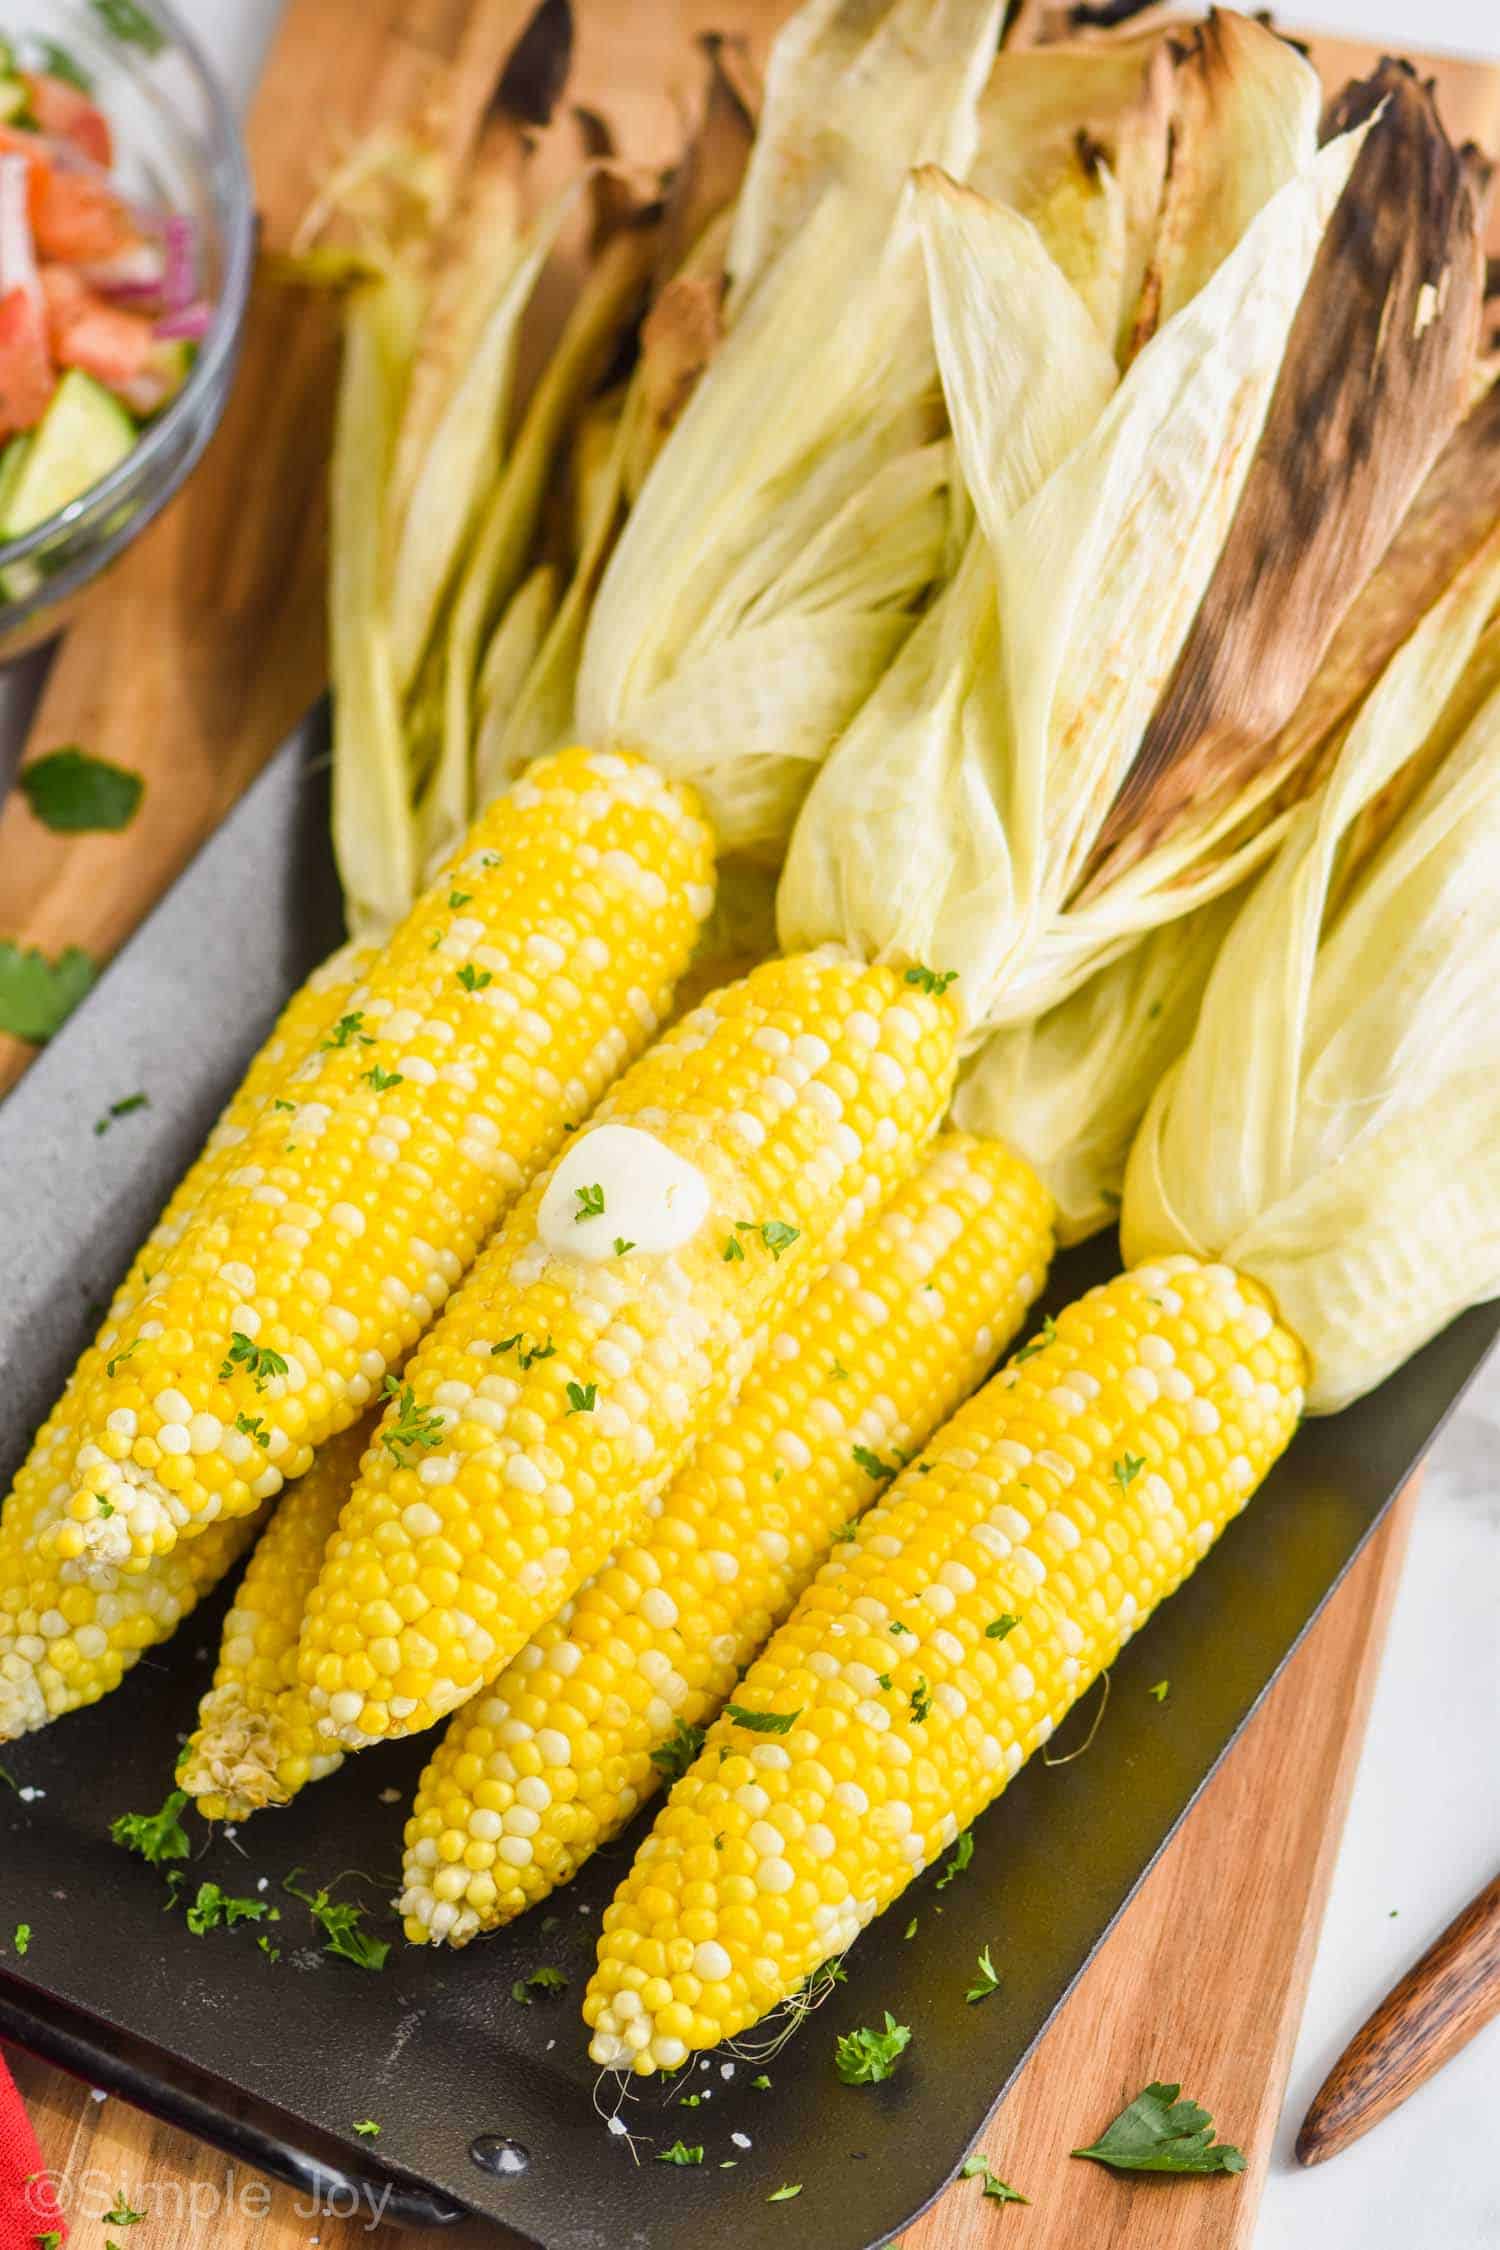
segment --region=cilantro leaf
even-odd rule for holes
[[[650,1762],[669,1786],[684,1774],[696,1758],[703,1745],[704,1729],[690,1725],[678,1718],[674,1722],[672,1734],[650,1752]]]
[[[361,1926],[365,1910],[351,1903],[334,1903],[326,1886],[312,1892],[298,1888],[295,1878],[302,1870],[295,1869],[283,1881],[282,1890],[303,1902],[324,1933],[326,1952],[373,1972],[382,1970],[390,1951],[390,1943],[370,1936]]]
[[[656,2160],[678,2166],[699,2166],[703,2163],[704,2151],[702,2144],[688,2146],[679,2139],[670,2149],[657,2152]]]
[[[149,1864],[156,1865],[188,1858],[190,1849],[189,1840],[177,1817],[189,1801],[186,1791],[173,1790],[156,1815],[128,1814],[120,1816],[111,1824],[110,1835],[116,1844],[140,1854]]]
[[[1179,2100],[1180,2085],[1153,2082],[1118,2114],[1096,2144],[1071,2150],[1070,2154],[1121,2170],[1190,2174],[1239,2173],[1245,2169],[1245,2159],[1239,2148],[1213,2140],[1213,2120],[1208,2112],[1193,2102]]]
[[[910,1696],[909,1721],[914,1724],[925,1723],[930,1714],[932,1706],[932,1693],[925,1676],[919,1674]]]
[[[142,800],[145,785],[140,774],[93,756],[72,744],[22,766],[16,780],[36,819],[56,833],[120,832],[131,822]]]
[[[899,2024],[886,2010],[882,2030],[862,2027],[839,2037],[835,2049],[835,2067],[840,2080],[849,2085],[879,2083],[891,2077],[912,2036],[910,2027]]]
[[[407,1455],[409,1449],[431,1450],[441,1444],[444,1422],[441,1410],[418,1405],[411,1384],[402,1385],[394,1375],[386,1374],[382,1389],[395,1411],[395,1419],[388,1428],[383,1423],[379,1434],[380,1442],[401,1467],[409,1466]]]
[[[975,1983],[968,1988],[965,1997],[968,2004],[973,2005],[992,1995],[999,1988],[1000,1978],[992,1963],[989,1946],[987,1944],[977,1958],[978,1976]]]
[[[277,1911],[264,1900],[227,1894],[216,1882],[204,1881],[200,1885],[196,1898],[186,1911],[187,1926],[192,1934],[200,1936],[217,1927],[232,1928],[241,1921],[259,1922],[268,1916],[273,1920],[280,1919]]]
[[[855,1464],[874,1480],[879,1482],[891,1479],[897,1474],[897,1467],[895,1463],[887,1464],[874,1450],[857,1443],[851,1450],[851,1456]]]
[[[979,2176],[983,2180],[982,2197],[1002,2203],[1029,2204],[1030,2199],[1011,2187],[994,2173],[986,2156],[981,2152],[977,2152],[966,2160],[960,2169],[960,2178],[967,2179]]]
[[[802,1707],[788,1714],[764,1711],[753,1711],[732,1702],[725,1705],[725,1714],[737,1724],[752,1733],[783,1735],[788,1733],[802,1713]]]
[[[146,2214],[130,2207],[126,2201],[124,2192],[116,2190],[116,2206],[101,2216],[100,2224],[128,2227],[142,2223]]]
[[[10,939],[0,939],[0,1031],[34,1044],[42,1044],[53,1036],[93,984],[98,970],[88,954],[76,946],[68,946],[52,961],[37,949],[22,950]]]
[[[934,1889],[943,1890],[961,1873],[967,1869],[973,1858],[974,1844],[971,1830],[964,1830],[956,1839],[954,1853],[936,1884]]]

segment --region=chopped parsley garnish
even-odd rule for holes
[[[396,1377],[388,1374],[383,1383],[384,1395],[394,1404],[396,1419],[391,1428],[381,1428],[380,1441],[400,1466],[408,1466],[407,1449],[431,1450],[442,1442],[443,1418],[441,1409],[418,1406],[411,1384],[402,1385]]]
[[[834,1543],[846,1543],[851,1542],[857,1537],[857,1518],[848,1518],[838,1529],[834,1535]]]
[[[384,1092],[404,1083],[404,1075],[399,1072],[386,1072],[377,1064],[361,1075],[376,1092]]]
[[[849,1372],[836,1357],[830,1371],[831,1379],[837,1381],[843,1381],[851,1379]]]
[[[118,1119],[149,1106],[149,1098],[143,1091],[110,1104],[105,1114],[95,1121],[93,1130],[96,1137],[100,1137],[109,1131],[112,1123]]]
[[[578,1188],[574,1192],[579,1208],[574,1215],[574,1223],[582,1223],[589,1218],[603,1215],[605,1210],[605,1199],[602,1185],[596,1183]]]
[[[273,1349],[256,1345],[251,1338],[239,1331],[233,1331],[229,1350],[219,1371],[218,1379],[221,1383],[229,1381],[237,1367],[243,1367],[252,1377],[257,1391],[263,1391],[273,1378],[284,1376],[288,1373],[288,1361]]]
[[[650,1752],[650,1762],[669,1786],[688,1770],[701,1750],[705,1738],[702,1727],[690,1725],[678,1718],[674,1721],[672,1735]]]
[[[368,1045],[375,1044],[374,1037],[363,1030],[363,1011],[353,1011],[344,1015],[335,1023],[329,1036],[322,1043],[322,1051],[346,1048],[351,1044]]]
[[[1003,1612],[985,1627],[985,1637],[999,1641],[1004,1639],[1021,1622],[1014,1613]]]
[[[800,1237],[800,1230],[778,1219],[770,1219],[761,1224],[758,1231],[764,1244],[775,1260]]]
[[[15,1927],[13,1942],[18,1957],[25,1957],[29,1950],[32,1934],[31,1927],[28,1923],[22,1922]]]
[[[597,1386],[594,1382],[584,1385],[570,1380],[565,1387],[569,1402],[568,1415],[594,1411],[597,1403]]]
[[[1123,1496],[1127,1491],[1146,1466],[1144,1458],[1127,1453],[1112,1463],[1110,1473]]]
[[[726,1239],[723,1251],[723,1260],[727,1262],[744,1261],[744,1250],[737,1238],[732,1235]]]
[[[680,2166],[698,2166],[703,2163],[704,2151],[702,2144],[689,2146],[680,2139],[669,2149],[657,2152],[656,2161]]]
[[[753,2090],[769,2091],[772,2087],[772,2081],[767,2073],[759,2073],[749,2082]]]
[[[59,2230],[48,2230],[47,2232],[35,2235],[31,2238],[37,2250],[60,2250],[63,2238]],[[107,2245],[105,2250],[112,2250],[112,2246]]]
[[[379,2123],[370,2118],[365,2118],[354,2123],[353,2129],[358,2136],[369,2138],[379,2137],[382,2129]]]
[[[117,1367],[125,1362],[139,1349],[144,1339],[137,1337],[132,1343],[111,1357],[106,1363],[106,1374],[109,1379],[113,1379]]]
[[[1000,1980],[991,1960],[989,1945],[986,1945],[979,1955],[977,1961],[978,1974],[975,1983],[968,1988],[965,1995],[966,2003],[973,2005],[992,1995],[999,1987]]]
[[[956,1839],[954,1853],[934,1887],[938,1890],[944,1889],[960,1874],[968,1868],[973,1858],[974,1846],[972,1831],[965,1829]]]
[[[915,1935],[918,1925],[918,1917],[914,1915],[909,1920],[903,1932],[903,1941],[908,1941]]]
[[[115,1506],[105,1495],[96,1493],[94,1498],[98,1516],[103,1520],[110,1520],[116,1512]]]
[[[324,1933],[326,1952],[373,1972],[383,1969],[390,1951],[390,1943],[370,1936],[361,1926],[365,1910],[351,1903],[334,1903],[327,1888],[322,1886],[314,1893],[297,1887],[295,1877],[302,1871],[295,1868],[282,1884],[283,1891],[304,1903]]]
[[[1160,1704],[1164,1703],[1170,1690],[1170,1684],[1169,1680],[1164,1679],[1152,1685],[1146,1692]]]
[[[116,2207],[102,2215],[100,2224],[129,2227],[143,2222],[146,2214],[131,2208],[126,2201],[124,2192],[116,2190]]]
[[[524,2006],[532,2006],[533,1992],[538,1991],[548,1994],[556,1994],[566,1989],[568,1979],[559,1969],[544,1965],[526,1977],[515,1981],[511,1989],[512,1999]]]
[[[839,2037],[835,2049],[835,2067],[840,2080],[849,2085],[879,2083],[891,2077],[912,2036],[909,2026],[899,2025],[887,2010],[882,2030],[862,2027]]]
[[[1055,1322],[1051,1316],[1045,1316],[1040,1334],[1030,1340],[1013,1355],[1012,1366],[1020,1366],[1056,1340],[1057,1331]]]
[[[234,1428],[242,1434],[250,1438],[263,1449],[270,1446],[270,1434],[264,1427],[262,1417],[256,1416],[252,1417],[241,1412],[236,1415]]]
[[[900,1636],[915,1637],[912,1629],[900,1620],[892,1620],[889,1626],[889,1630],[893,1635]]]
[[[931,1690],[924,1676],[919,1674],[910,1697],[910,1723],[925,1723],[930,1714],[932,1703]]]
[[[785,2183],[766,2197],[766,2203],[771,2204],[792,2200],[802,2193],[802,2183],[798,2183]]]
[[[528,1371],[534,1362],[545,1360],[555,1355],[555,1348],[550,1331],[544,1343],[527,1346],[523,1332],[519,1332],[491,1347],[491,1356],[501,1356],[513,1350],[517,1352],[517,1364],[523,1372]]]
[[[959,2177],[965,2179],[979,2177],[983,2180],[982,2194],[984,2198],[1006,2203],[1029,2205],[1030,2199],[1011,2187],[994,2173],[986,2156],[981,2153],[976,2153],[967,2159],[961,2168]]]
[[[278,1097],[273,1100],[272,1109],[295,1114],[297,1107],[297,1103]]]
[[[186,1791],[173,1790],[155,1815],[124,1814],[111,1823],[110,1836],[116,1844],[140,1854],[149,1864],[156,1865],[188,1858],[191,1844],[177,1817],[189,1802]]]
[[[155,23],[131,0],[91,0],[91,4],[105,26],[123,43],[138,46],[149,55],[158,54],[164,44],[164,36]],[[107,2215],[104,2223],[111,2223]]]
[[[907,985],[917,987],[930,994],[941,995],[956,981],[959,972],[955,970],[939,972],[919,964],[907,969],[904,980]]]
[[[258,1948],[265,1954],[273,1965],[281,1959],[280,1949],[274,1946],[267,1935],[261,1934],[257,1939]]]
[[[20,767],[15,780],[36,819],[55,833],[119,832],[129,825],[143,798],[145,783],[138,773],[92,755],[73,744]]]
[[[488,987],[493,982],[492,971],[476,969],[472,964],[466,963],[456,972],[457,978],[463,988],[472,993]]]
[[[0,1031],[32,1044],[42,1044],[52,1037],[93,985],[97,974],[95,962],[81,948],[69,945],[53,960],[37,949],[22,949],[10,939],[0,939]]]
[[[877,1674],[877,1683],[884,1690],[889,1692],[892,1688],[892,1679],[888,1673]]]
[[[1241,2173],[1246,2161],[1238,2147],[1213,2141],[1213,2120],[1208,2112],[1193,2102],[1179,2100],[1180,2085],[1153,2082],[1118,2114],[1095,2145],[1073,2149],[1070,2154],[1122,2170],[1194,2174]]]
[[[456,911],[471,902],[472,895],[455,889],[450,891],[447,902],[450,909]]]
[[[216,1882],[205,1881],[200,1884],[196,1897],[186,1910],[186,1922],[191,1933],[200,1936],[217,1927],[231,1928],[243,1921],[279,1920],[279,1912],[262,1899],[233,1896],[224,1892]]]
[[[636,1246],[634,1242],[621,1236],[615,1236],[613,1243],[614,1254],[618,1257],[623,1257]]]
[[[750,1710],[730,1701],[725,1707],[726,1716],[749,1732],[772,1735],[786,1735],[802,1715],[802,1707],[789,1713]]]
[[[851,1456],[856,1465],[877,1482],[891,1479],[898,1473],[896,1464],[886,1462],[870,1448],[857,1444],[851,1448]]]

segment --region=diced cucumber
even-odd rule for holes
[[[11,123],[23,117],[27,112],[29,99],[27,89],[20,79],[6,75],[0,77],[0,122]]]
[[[107,389],[76,368],[63,376],[42,419],[26,441],[27,450],[11,478],[0,483],[0,538],[17,538],[78,498],[122,461],[137,442],[136,423]],[[10,459],[9,451],[0,466],[0,480]]]
[[[11,439],[0,453],[0,525],[7,520],[12,496],[30,450],[32,441],[30,434],[22,434]]]

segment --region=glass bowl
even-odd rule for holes
[[[114,133],[116,178],[127,192],[187,216],[197,229],[203,288],[213,313],[184,384],[120,463],[78,498],[16,539],[0,543],[0,661],[55,633],[78,595],[156,515],[187,475],[220,420],[237,358],[254,257],[254,203],[247,164],[233,110],[192,35],[164,0],[0,0],[0,32],[28,66],[40,66],[43,44],[59,46],[85,73]]]

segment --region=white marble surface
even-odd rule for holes
[[[1302,2173],[1290,2157],[1297,2124],[1325,2071],[1374,2002],[1500,1864],[1500,1365],[1497,1360],[1438,1445],[1429,1466],[1322,1935],[1257,2235],[1257,2250],[1491,2250],[1500,2244],[1500,2169],[1494,2161],[1494,2116],[1500,2089],[1500,2024],[1494,2025],[1377,2132],[1324,2169]],[[1317,28],[1500,58],[1499,0],[1309,0],[1285,14]],[[242,99],[252,83],[280,9],[280,0],[198,0],[187,11]],[[17,692],[0,680],[0,729]],[[1232,2138],[1236,2121],[1225,2115],[1218,2124]],[[1212,2088],[1187,2089],[1211,2103]]]

